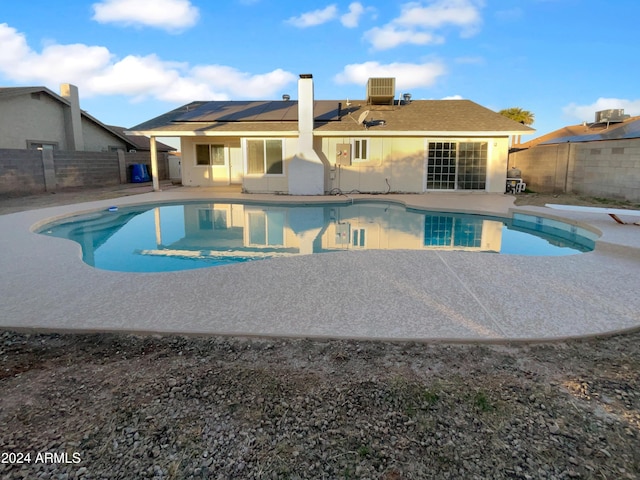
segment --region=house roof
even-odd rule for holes
[[[15,97],[28,94],[34,93],[38,93],[43,92],[49,94],[54,98],[59,97],[51,91],[45,87],[0,87],[0,100],[7,98]],[[64,101],[68,104],[62,97],[58,98]]]
[[[46,87],[42,86],[33,86],[29,87],[0,87],[0,102],[5,99],[37,93],[43,93],[62,104],[69,107],[71,106],[70,102],[65,98],[55,93]],[[86,112],[81,109],[81,116],[117,137],[126,143],[128,148],[136,149],[136,144],[132,142],[129,136],[125,135],[121,132],[115,130],[104,124]]]
[[[445,134],[498,134],[503,135],[528,134],[536,130],[521,124],[468,100],[417,100],[390,105],[368,105],[365,100],[349,102],[334,100],[314,101],[315,131],[326,135],[358,132],[362,136],[436,133]],[[194,135],[215,135],[271,133],[288,133],[294,136],[298,130],[298,101],[199,101],[190,103],[129,129],[130,133],[149,135],[183,136]],[[365,126],[357,121],[367,112]]]
[[[515,146],[517,149],[525,149],[533,147],[537,145],[546,145],[564,143],[572,143],[596,141],[628,139],[631,138],[640,138],[640,115],[626,119],[619,123],[604,123],[582,124],[566,126],[537,138]]]
[[[127,138],[129,142],[133,144],[136,150],[141,151],[150,151],[150,138],[146,136],[142,135],[127,135],[124,133],[126,129],[124,127],[109,125],[108,128],[113,131],[118,133],[118,134]],[[161,152],[165,152],[176,151],[176,148],[158,141],[157,140],[156,145],[157,151]]]

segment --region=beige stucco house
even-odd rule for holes
[[[82,151],[101,152],[121,150],[128,151],[139,149],[135,137],[131,138],[118,131],[107,126],[80,109],[78,90],[74,85],[63,84],[59,95],[45,87],[12,87],[0,88],[0,149],[47,149],[69,151]]]
[[[181,141],[183,186],[241,185],[244,192],[319,195],[331,192],[389,192],[464,191],[505,192],[509,136],[527,134],[534,130],[468,100],[412,100],[408,94],[397,100],[394,78],[373,78],[369,80],[365,100],[315,100],[312,75],[302,74],[298,83],[298,101],[292,101],[285,95],[281,101],[195,101],[129,129],[128,134],[151,136],[152,166],[155,137],[179,137]],[[154,175],[154,187],[159,187]]]

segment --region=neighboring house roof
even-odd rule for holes
[[[33,86],[31,87],[0,87],[0,102],[4,99],[25,95],[34,94],[45,94],[49,96],[53,99],[68,107],[71,107],[70,101],[43,86]],[[127,144],[127,149],[136,149],[136,145],[128,136],[109,127],[98,120],[86,112],[81,109],[81,116],[117,137]]]
[[[124,133],[126,129],[123,127],[109,125],[108,128],[122,136],[126,137],[130,143],[134,145],[135,150],[140,151],[150,151],[150,138],[146,136],[142,135],[127,135]],[[176,148],[161,142],[156,142],[157,151],[162,152],[169,152],[176,151]]]
[[[524,149],[531,148],[537,145],[546,145],[564,143],[572,143],[596,141],[628,139],[631,138],[640,138],[640,115],[626,119],[619,123],[601,123],[573,125],[564,127],[532,140],[513,146],[518,149]]]
[[[328,135],[358,132],[367,136],[429,133],[448,134],[467,134],[471,132],[487,135],[496,134],[504,135],[529,134],[535,130],[510,119],[468,100],[416,100],[409,102],[399,102],[393,105],[369,105],[364,101],[315,100],[314,105],[315,131]],[[274,132],[296,134],[298,130],[298,101],[199,101],[190,103],[129,129],[136,134],[177,136],[192,134],[221,135],[266,132]],[[357,120],[367,111],[366,128]]]
[[[34,93],[38,93],[43,92],[49,94],[54,98],[64,101],[68,106],[68,102],[61,97],[58,96],[51,91],[45,87],[0,87],[0,102],[2,99],[9,98]]]

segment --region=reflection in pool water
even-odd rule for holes
[[[260,205],[245,203],[190,203],[175,205],[138,206],[74,217],[43,227],[39,233],[74,240],[82,246],[83,258],[86,263],[101,269],[134,272],[155,272],[191,269],[285,256],[349,250],[385,249],[437,250],[460,250],[525,255],[564,255],[593,250],[595,235],[581,228],[535,216],[515,215],[514,219],[410,210],[396,204],[376,202],[357,202],[352,204],[290,205]]]

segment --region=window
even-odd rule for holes
[[[216,166],[225,166],[225,158],[224,145],[207,145],[201,144],[196,146],[196,165],[203,166],[207,166],[211,165]]]
[[[455,189],[456,163],[456,144],[451,142],[430,142],[428,152],[427,189]]]
[[[363,248],[366,246],[365,239],[365,229],[363,228],[357,228],[359,229],[354,229],[352,233],[352,246],[354,247],[358,247]]]
[[[210,145],[211,153],[211,164],[215,166],[225,166],[225,154],[223,145]]]
[[[227,229],[227,213],[225,210],[213,209],[198,209],[198,225],[200,230]]]
[[[484,190],[486,186],[486,177],[488,142],[428,142],[428,152],[426,190]]]
[[[477,248],[481,247],[482,243],[483,220],[472,218],[456,218],[452,216],[435,216],[425,215],[424,232],[424,245],[427,247],[448,247]]]
[[[248,213],[248,221],[246,225],[248,229],[248,241],[249,245],[258,246],[284,246],[284,212],[278,211],[254,211]]]
[[[248,174],[283,174],[283,153],[282,140],[261,139],[257,140],[246,140],[246,168]]]
[[[460,142],[458,145],[458,169],[457,188],[464,190],[484,190],[486,185],[487,147],[487,142]]]
[[[53,142],[28,141],[28,147],[29,149],[40,150],[53,150],[58,148],[58,147],[57,143]]]
[[[368,161],[368,139],[355,139],[354,142],[354,154],[353,161]]]

